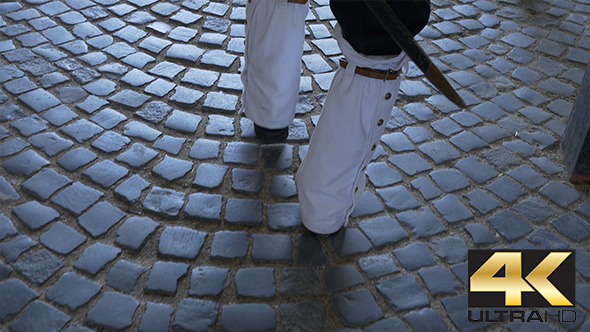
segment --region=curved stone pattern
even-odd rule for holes
[[[461,111],[435,90],[412,63],[381,142],[367,171],[367,188],[347,228],[331,236],[315,236],[303,229],[293,176],[305,154],[341,52],[332,35],[335,22],[326,0],[310,0],[297,115],[285,144],[261,146],[254,140],[253,122],[239,114],[243,57],[246,0],[7,0],[0,3],[0,325],[14,331],[169,330],[323,330],[360,329],[370,331],[519,330],[524,327],[546,330],[589,328],[590,202],[588,186],[569,185],[558,146],[590,56],[589,0],[432,0],[431,23],[416,37],[469,105]],[[578,298],[576,323],[470,323],[467,319],[467,252],[469,248],[576,249]]]

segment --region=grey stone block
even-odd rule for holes
[[[133,297],[113,292],[105,292],[92,309],[88,312],[87,317],[88,321],[97,325],[108,328],[121,329],[131,326],[133,317],[136,310],[140,303]]]
[[[360,269],[366,274],[369,279],[376,279],[389,274],[401,271],[389,254],[381,254],[383,255],[369,256],[360,258],[357,262]]]
[[[367,289],[363,288],[334,296],[332,300],[340,315],[344,322],[349,326],[364,325],[383,318],[383,313],[381,309],[377,304],[372,294]]]
[[[323,290],[323,285],[320,280],[318,272],[311,268],[295,268],[287,267],[282,270],[280,278],[280,285],[279,291],[282,296],[300,296],[319,295]]]
[[[19,235],[11,240],[4,243],[0,244],[0,255],[2,255],[7,263],[11,263],[17,259],[20,255],[32,247],[37,243],[29,237],[25,235]]]
[[[242,296],[260,298],[272,298],[276,296],[276,286],[273,274],[273,268],[241,268],[236,274],[235,279],[238,295]]]
[[[15,269],[32,283],[41,284],[48,279],[64,266],[63,261],[45,249],[41,249],[41,250],[23,257],[13,264]]]
[[[10,279],[0,283],[0,321],[5,322],[12,318],[16,315],[32,300],[39,297],[38,293],[28,287],[23,281],[16,279]]]
[[[324,309],[323,305],[318,301],[304,301],[292,304],[282,304],[280,307],[280,312],[283,325],[285,329],[302,330],[325,330],[326,328]]]
[[[109,286],[114,288],[125,293],[130,293],[134,290],[136,282],[140,275],[144,273],[148,269],[143,266],[131,263],[124,260],[120,260],[111,268],[107,276],[106,282]]]
[[[185,198],[185,194],[180,192],[165,188],[162,188],[155,186],[148,194],[143,203],[143,207],[148,210],[158,213],[165,214],[171,216],[177,216],[184,203]]]
[[[20,318],[10,325],[10,329],[17,332],[32,331],[60,331],[67,323],[71,318],[70,316],[44,302],[39,301],[35,301],[23,311],[23,313]]]
[[[170,262],[158,261],[153,265],[144,289],[147,291],[161,293],[165,295],[173,296],[176,292],[178,280],[185,275],[188,269],[189,265],[185,263]]]
[[[104,268],[106,264],[116,259],[120,255],[121,250],[115,247],[111,246],[98,242],[97,242],[84,250],[80,257],[76,262],[74,266],[78,269],[86,272],[90,274],[90,275],[94,275]]]
[[[211,266],[201,266],[192,270],[190,286],[189,295],[200,296],[205,296],[209,295],[216,296],[222,292],[229,272],[229,268],[223,268]]]
[[[22,222],[28,227],[33,230],[36,230],[44,226],[50,222],[58,218],[60,214],[56,210],[52,208],[42,204],[37,201],[30,201],[19,205],[13,208],[13,212],[18,218]]]
[[[163,255],[183,258],[194,259],[198,254],[205,240],[206,233],[197,231],[184,227],[166,227],[160,237],[158,248],[158,252]]]
[[[404,275],[382,280],[377,282],[377,288],[385,297],[392,309],[399,311],[416,308],[428,306],[430,302],[426,294],[420,285],[416,281],[415,277],[411,275]]]
[[[229,330],[264,330],[276,328],[276,320],[275,313],[271,306],[267,304],[255,303],[249,303],[245,304],[233,304],[222,306],[221,323],[222,328]]]
[[[291,244],[291,240],[289,236],[279,234],[275,235],[259,234],[253,234],[252,237],[253,241],[252,252],[252,259],[255,261],[290,262],[292,261]]]
[[[142,317],[139,329],[140,332],[161,332],[168,331],[170,324],[171,316],[174,310],[172,306],[166,304],[160,303],[148,302],[146,306],[146,311]]]
[[[86,237],[65,224],[61,222],[57,222],[45,233],[40,236],[40,242],[55,252],[62,254],[68,254],[86,241]]]
[[[331,236],[333,246],[335,251],[338,256],[349,256],[367,252],[372,248],[370,241],[365,237],[359,229],[355,228],[341,228],[338,232]]]
[[[405,269],[410,271],[414,271],[426,266],[431,266],[436,264],[436,262],[424,244],[420,242],[409,245],[403,248],[392,251],[400,263]]]
[[[66,272],[47,293],[47,299],[55,303],[66,306],[73,310],[87,303],[101,290],[102,286],[98,283],[87,279],[72,272]]]

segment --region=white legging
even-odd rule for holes
[[[346,68],[338,67],[325,101],[319,122],[312,136],[306,157],[298,169],[296,179],[303,223],[312,232],[323,234],[333,233],[345,225],[364,189],[365,181],[365,170],[380,139],[396,99],[403,74],[395,80],[379,80],[355,74],[356,66],[385,70],[401,70],[408,61],[404,53],[391,57],[367,56],[357,53],[343,37],[338,24],[335,29],[335,37],[344,56],[349,63]],[[274,129],[289,126],[294,116],[298,92],[305,19],[308,9],[307,5],[288,3],[284,0],[253,0],[247,5],[246,66],[243,73],[244,91],[242,102],[247,116],[260,126]],[[280,40],[280,47],[274,44],[273,40]],[[263,17],[266,21],[255,21]],[[262,54],[262,58],[253,55]],[[278,20],[275,15],[282,16]],[[298,50],[290,52],[284,50]]]
[[[246,7],[246,20],[245,64],[241,76],[244,88],[242,95],[242,109],[249,118],[258,125],[270,129],[278,129],[287,127],[291,124],[295,115],[300,82],[301,64],[305,34],[305,19],[309,9],[307,4],[289,3],[285,0],[250,0]]]

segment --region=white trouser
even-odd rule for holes
[[[359,75],[354,73],[356,66],[385,70],[401,70],[407,62],[405,52],[395,57],[379,57],[365,56],[354,51],[352,47],[342,36],[340,28],[336,25],[335,36],[344,56],[349,63],[345,69],[341,67],[336,71],[317,126],[312,136],[307,154],[297,173],[296,180],[301,208],[302,223],[313,232],[323,234],[334,233],[347,223],[349,216],[360,198],[365,186],[365,168],[370,161],[392,111],[403,75],[394,80],[380,80]]]
[[[402,76],[395,80],[380,80],[354,74],[355,66],[386,70],[400,70],[407,62],[405,54],[394,57],[372,57],[358,54],[342,36],[340,28],[335,26],[336,38],[343,54],[349,63],[346,69],[341,68],[337,70],[324,105],[318,125],[313,134],[306,157],[300,166],[296,177],[303,224],[314,233],[329,234],[335,232],[345,224],[364,190],[365,166],[370,162],[374,149],[378,143],[395,102]],[[247,24],[246,33],[245,66],[242,73],[244,88],[242,95],[242,109],[250,119],[260,126],[271,129],[277,129],[289,126],[294,118],[298,96],[305,27],[308,5],[289,3],[285,0],[252,0],[246,7]]]
[[[295,115],[300,83],[301,63],[305,33],[305,21],[309,8],[308,4],[289,3],[285,0],[252,0],[247,3],[246,10],[247,23],[245,28],[246,38],[244,59],[245,63],[241,76],[244,88],[242,95],[242,109],[248,118],[261,127],[272,129],[278,129],[288,127],[292,122]]]

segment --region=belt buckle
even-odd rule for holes
[[[396,72],[392,69],[388,69],[385,76],[384,80],[385,82],[388,78],[390,74],[394,74]]]

